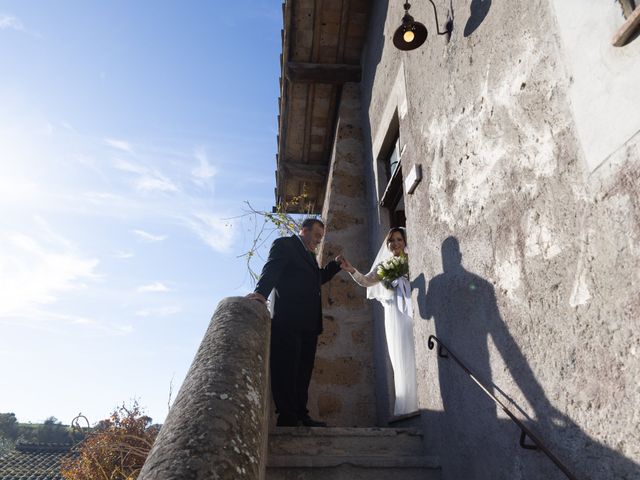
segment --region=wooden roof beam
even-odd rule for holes
[[[286,66],[286,76],[288,80],[294,83],[310,83],[341,84],[351,82],[359,83],[361,79],[361,69],[360,65],[335,64],[321,64],[315,63],[293,62],[289,61]]]
[[[640,6],[638,6],[630,14],[627,18],[626,22],[620,28],[616,33],[612,39],[612,44],[617,47],[623,46],[627,44],[629,39],[637,32],[640,31]]]
[[[286,178],[291,179],[296,178],[302,180],[308,180],[314,182],[322,182],[326,181],[329,169],[328,166],[320,164],[307,164],[291,161],[285,161],[280,164],[279,168],[286,177]]]

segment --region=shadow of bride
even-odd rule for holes
[[[569,418],[552,405],[522,352],[500,315],[493,284],[464,268],[459,243],[455,237],[447,237],[441,247],[443,272],[430,280],[426,293],[424,275],[420,275],[411,283],[418,292],[418,308],[421,319],[435,319],[435,333],[492,393],[503,401],[565,464],[579,479],[640,478],[639,466],[617,452],[593,440]],[[439,438],[434,442],[441,446],[441,461],[448,478],[469,479],[567,479],[543,453],[523,449],[518,445],[520,430],[464,372],[453,360],[438,357],[438,373],[443,413],[425,412],[423,422],[434,421],[439,427]],[[527,404],[519,405],[493,384],[489,344],[489,337],[502,359],[508,373],[519,389]],[[543,348],[545,339],[539,339]]]

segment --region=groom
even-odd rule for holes
[[[321,285],[329,280],[340,271],[341,256],[337,257],[323,268],[319,268],[314,251],[324,236],[324,225],[319,219],[305,219],[298,235],[279,238],[274,241],[254,292],[246,296],[266,303],[266,299],[275,288],[275,301],[271,335],[271,354],[270,358],[271,384],[275,404],[278,414],[277,426],[296,426],[300,425],[321,427],[327,424],[311,419],[307,407],[308,389],[314,364],[318,336],[322,331]]]

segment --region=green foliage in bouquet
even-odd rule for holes
[[[408,257],[404,255],[399,256],[394,256],[380,263],[377,268],[377,276],[386,288],[393,289],[392,282],[397,279],[403,276],[408,276],[409,270],[408,261]]]

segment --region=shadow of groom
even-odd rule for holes
[[[412,283],[418,290],[418,306],[421,319],[435,319],[435,333],[493,394],[502,400],[560,459],[579,479],[640,478],[639,466],[613,450],[591,439],[570,419],[552,405],[522,352],[500,315],[493,286],[490,282],[464,268],[459,243],[455,237],[447,237],[441,247],[443,272],[430,280],[426,294],[424,290],[424,275],[419,275]],[[447,478],[470,479],[562,479],[566,478],[543,453],[522,449],[518,444],[520,429],[502,413],[499,418],[497,406],[452,360],[438,357],[438,372],[443,411],[442,418],[435,419],[440,426],[441,461]],[[519,405],[493,384],[489,344],[489,336],[502,359],[508,373],[519,389],[526,405]],[[543,338],[540,347],[546,347]]]

